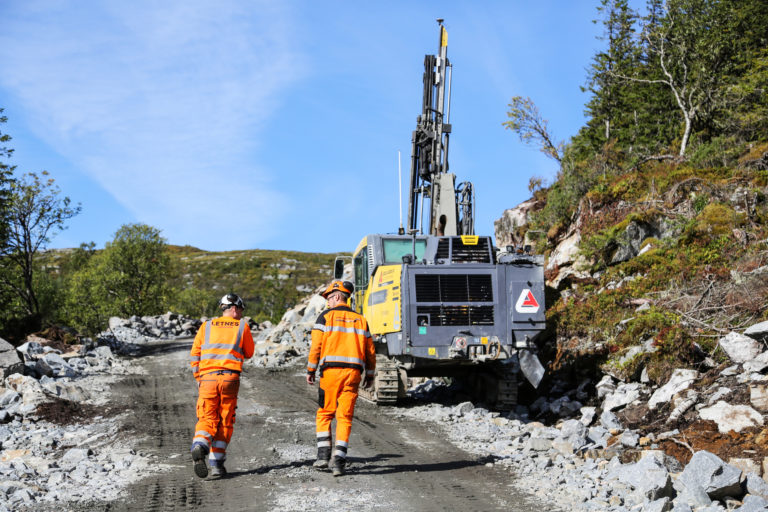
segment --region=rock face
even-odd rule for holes
[[[524,239],[520,239],[516,236],[517,228],[525,225],[529,223],[529,217],[531,212],[540,206],[536,200],[532,199],[522,203],[516,207],[511,209],[505,210],[500,218],[494,222],[495,236],[495,243],[497,247],[503,248],[509,245],[513,245],[517,246],[528,242]]]

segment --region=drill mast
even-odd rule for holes
[[[449,172],[448,155],[449,139],[451,131],[450,118],[450,94],[452,66],[447,57],[447,32],[441,19],[437,19],[440,26],[439,55],[426,55],[424,62],[425,69],[423,77],[424,82],[422,111],[417,120],[417,126],[412,135],[412,147],[408,223],[408,232],[424,234],[423,217],[425,211],[429,211],[429,234],[439,236],[474,235],[474,196],[471,182],[462,182],[456,187],[454,174]]]

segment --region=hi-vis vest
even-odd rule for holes
[[[343,305],[323,311],[319,316],[311,332],[312,341],[308,361],[308,373],[332,367],[353,368],[364,372],[369,376],[373,376],[375,368],[375,352],[372,339],[365,318],[352,310],[348,306]]]
[[[254,350],[254,342],[246,321],[225,317],[221,317],[205,322],[196,335],[190,354],[190,362],[192,370],[196,379],[207,373],[220,370],[242,371],[243,360],[252,357]]]

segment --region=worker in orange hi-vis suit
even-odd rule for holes
[[[369,387],[373,382],[375,367],[375,352],[367,322],[363,316],[353,311],[346,303],[354,289],[351,282],[335,280],[331,283],[321,295],[327,299],[327,309],[320,314],[311,332],[311,340],[306,380],[309,385],[314,385],[316,372],[319,371],[319,406],[316,416],[316,431],[318,455],[313,465],[318,468],[326,468],[330,465],[334,476],[344,475],[349,438],[354,410],[363,371],[365,375],[363,387]],[[334,416],[336,420],[336,439],[332,462],[331,451],[332,441],[330,427]]]
[[[233,433],[240,377],[244,360],[253,356],[254,343],[248,323],[241,317],[246,304],[237,294],[227,294],[219,301],[222,316],[205,322],[198,331],[190,355],[192,371],[198,383],[199,393],[197,404],[197,422],[191,448],[195,475],[201,478],[207,477],[209,472],[205,456],[209,456],[212,478],[226,477],[227,472],[224,466],[227,446]]]

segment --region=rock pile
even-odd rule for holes
[[[88,499],[114,499],[122,486],[146,474],[147,459],[115,441],[119,420],[102,406],[108,401],[108,384],[115,375],[136,372],[129,362],[116,358],[108,345],[88,340],[82,345],[67,345],[65,351],[50,345],[48,341],[33,336],[16,349],[0,338],[0,351],[3,355],[0,370],[4,376],[0,392],[0,511],[30,507],[39,502],[55,502]]]
[[[768,321],[747,328],[745,334],[730,333],[718,341],[732,363],[703,373],[688,369],[676,369],[664,385],[655,387],[646,382],[622,382],[607,374],[593,387],[588,381],[571,390],[554,383],[550,394],[504,415],[464,402],[454,406],[433,404],[406,409],[393,409],[393,413],[444,425],[453,441],[471,452],[489,456],[512,470],[521,487],[567,510],[664,511],[768,510],[768,447],[768,433],[763,428],[768,410],[768,354],[762,342],[768,335]],[[446,397],[445,384],[430,380],[410,390],[411,397]]]
[[[169,312],[163,315],[153,316],[133,316],[126,319],[115,317],[109,318],[109,329],[99,334],[97,338],[107,343],[120,354],[134,353],[143,345],[160,340],[169,340],[194,337],[202,323],[206,319],[196,319]]]
[[[318,316],[325,309],[326,300],[317,294],[326,287],[321,287],[316,290],[297,305],[285,313],[279,323],[273,326],[268,321],[261,325],[259,331],[254,333],[255,353],[250,362],[256,366],[267,367],[275,367],[289,365],[307,356],[311,342],[311,336],[310,332]]]

